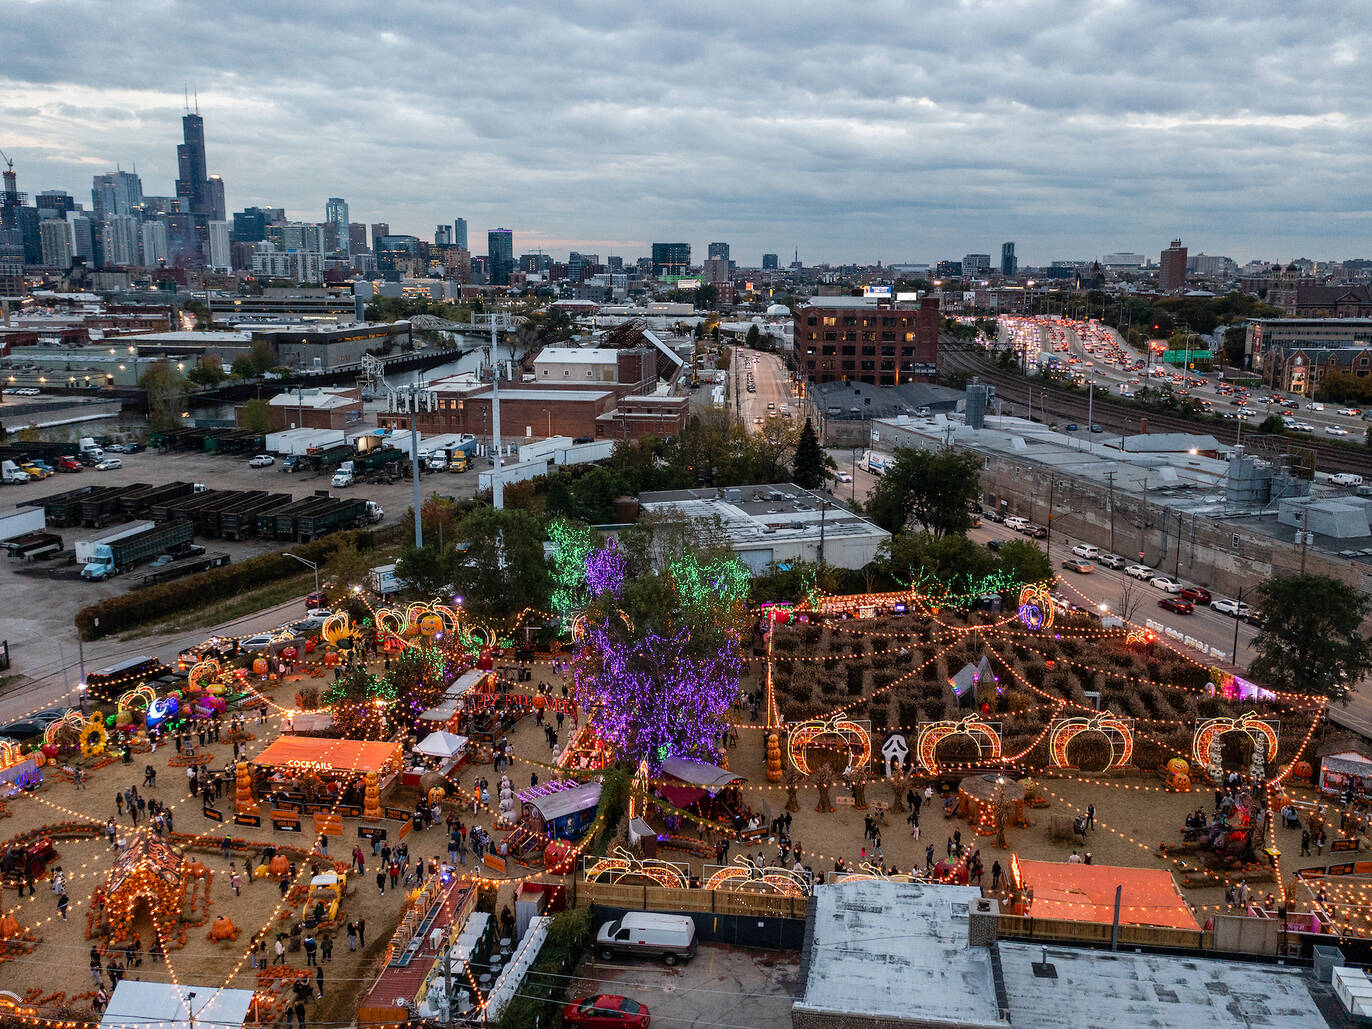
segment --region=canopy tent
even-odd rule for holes
[[[1319,787],[1324,793],[1337,794],[1341,793],[1346,789],[1365,793],[1372,782],[1372,760],[1360,753],[1351,751],[1323,756],[1319,776]]]
[[[716,765],[683,757],[670,757],[661,762],[662,777],[682,782],[681,786],[660,784],[657,789],[670,803],[679,808],[684,808],[707,794],[712,796],[728,785],[744,778]]]
[[[453,734],[441,730],[430,733],[414,748],[417,753],[427,756],[438,758],[450,758],[461,754],[466,748],[469,742],[467,737]]]
[[[399,768],[402,754],[401,744],[395,742],[369,741],[292,736],[280,736],[252,761],[260,767],[281,767],[320,771],[350,772],[362,774],[373,772],[383,775]]]
[[[117,985],[100,1022],[100,1029],[148,1029],[151,1025],[161,1029],[190,1029],[194,1026],[234,1029],[245,1024],[255,991],[205,985],[153,982],[123,978]]]
[[[1178,890],[1171,872],[1167,870],[1093,864],[1020,860],[1016,854],[1012,860],[1012,888],[1027,888],[1033,891],[1033,903],[1029,913],[1035,917],[1060,919],[1109,924],[1113,922],[1116,887],[1122,887],[1120,923],[1186,929],[1200,928],[1189,906]]]

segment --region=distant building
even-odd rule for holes
[[[907,382],[932,382],[937,375],[939,306],[937,298],[927,297],[917,306],[896,304],[876,298],[816,297],[795,311],[793,340],[797,361],[809,382],[824,382],[853,379],[875,385],[896,385]]]
[[[211,220],[207,224],[208,266],[219,271],[227,271],[231,270],[230,247],[230,222],[223,220]]]
[[[961,273],[968,278],[989,273],[991,266],[990,254],[966,254],[961,263]]]
[[[1002,246],[1000,266],[1001,275],[1007,277],[1014,276],[1017,272],[1017,261],[1014,242],[1005,242]]]
[[[41,251],[41,263],[47,268],[66,269],[71,266],[73,254],[71,231],[66,219],[51,218],[42,220],[39,224],[39,231]]]
[[[730,244],[726,242],[712,242],[707,244],[707,258],[713,258],[722,259],[727,263],[730,259]]]
[[[267,212],[257,207],[249,207],[242,211],[233,213],[233,223],[231,237],[232,241],[250,243],[263,241],[266,237],[266,227],[268,220]]]
[[[141,180],[135,173],[120,171],[94,176],[92,188],[92,212],[96,221],[104,221],[115,215],[133,215],[141,210],[143,202]]]
[[[765,253],[762,257],[762,270],[779,270],[779,256],[774,253]]]
[[[691,247],[689,243],[652,243],[652,275],[658,278],[670,278],[686,276],[689,272]]]
[[[1187,268],[1187,248],[1182,245],[1181,240],[1177,239],[1172,241],[1169,247],[1162,251],[1160,258],[1159,287],[1165,291],[1172,291],[1181,289],[1185,283]]]
[[[115,214],[107,217],[101,229],[104,264],[123,267],[136,266],[140,263],[140,226],[137,217],[127,214]]]
[[[444,223],[436,225],[434,233],[434,243],[438,246],[452,246],[453,230],[452,226]]]
[[[379,253],[383,249],[382,244],[383,239],[391,234],[389,223],[380,222],[382,223],[372,223],[371,227],[372,243],[372,249],[375,253]]]
[[[963,272],[963,263],[960,261],[948,260],[941,260],[936,263],[934,274],[941,279],[962,277]]]
[[[1364,350],[1372,346],[1372,318],[1265,318],[1247,320],[1245,338],[1245,359],[1249,368],[1260,373],[1268,384],[1300,382],[1302,394],[1313,387],[1314,374],[1309,371],[1316,351]],[[1358,375],[1358,368],[1367,366],[1355,365],[1353,373]]]
[[[368,251],[367,238],[367,226],[363,223],[349,223],[349,253],[354,254],[360,254]]]
[[[725,488],[700,488],[642,493],[638,497],[643,512],[667,512],[713,526],[718,525],[724,541],[743,563],[756,573],[764,573],[775,564],[800,561],[819,562],[842,568],[860,569],[873,560],[880,545],[891,537],[886,531],[823,494],[803,489],[790,482]]]
[[[349,428],[362,421],[364,410],[360,389],[344,387],[317,387],[289,391],[279,394],[268,401],[268,418],[271,431],[279,431],[290,428]],[[245,404],[235,405],[235,421],[241,426]]]
[[[507,287],[510,283],[510,277],[514,269],[512,231],[503,227],[488,231],[488,246],[489,280],[491,285]]]
[[[350,253],[351,237],[349,227],[349,209],[345,198],[333,197],[326,200],[325,221],[329,229],[327,243],[330,252],[340,253],[346,256]]]
[[[730,282],[730,263],[727,258],[711,257],[704,261],[702,277],[703,281],[708,284],[725,283]]]
[[[456,218],[453,223],[453,244],[457,247],[463,249],[468,249],[468,227],[467,220],[463,218]]]
[[[1292,287],[1269,288],[1266,302],[1280,308],[1284,314],[1294,318],[1336,318],[1340,319],[1372,318],[1372,287],[1365,285],[1299,285]]]
[[[141,264],[146,267],[155,267],[168,261],[169,253],[168,230],[164,220],[144,221],[141,227]]]

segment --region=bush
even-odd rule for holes
[[[301,565],[277,551],[143,590],[105,599],[78,612],[74,621],[83,639],[88,641],[135,627],[219,600],[239,595],[279,579],[299,574]],[[331,534],[320,539],[290,546],[291,552],[322,565],[344,543],[351,542],[360,550],[370,550],[386,536],[367,529]]]

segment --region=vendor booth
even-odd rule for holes
[[[420,785],[422,777],[429,772],[435,772],[441,776],[446,776],[460,766],[467,756],[469,741],[467,737],[439,730],[430,733],[412,749],[415,760],[406,765],[402,778],[404,785]]]
[[[554,839],[576,839],[594,821],[602,789],[599,781],[581,784],[570,784],[562,788],[539,794],[540,787],[518,794],[522,804],[521,825],[531,832]]]
[[[400,743],[281,735],[252,760],[254,794],[270,800],[276,808],[289,808],[295,805],[339,802],[349,807],[358,807],[364,803],[364,792],[378,795],[395,781],[402,767],[403,753]]]
[[[659,784],[658,791],[668,802],[677,807],[684,808],[707,795],[712,797],[734,782],[743,781],[744,777],[709,763],[682,757],[668,757],[661,763],[661,776],[664,781]]]
[[[1372,759],[1356,752],[1343,752],[1323,757],[1321,764],[1319,783],[1320,791],[1327,794],[1341,794],[1347,789],[1357,796],[1372,793]]]

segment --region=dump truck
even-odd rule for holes
[[[81,573],[83,578],[94,581],[120,574],[164,552],[179,557],[191,542],[193,529],[189,521],[174,521],[147,530],[138,534],[95,546]]]
[[[103,544],[108,544],[133,535],[145,532],[155,526],[151,520],[141,520],[103,531],[85,539],[79,540],[74,544],[75,559],[78,564],[84,564],[92,557],[97,547]]]
[[[270,515],[293,502],[291,495],[286,493],[267,493],[246,498],[224,507],[219,514],[218,535],[226,539],[239,540],[260,534],[259,515]]]
[[[358,499],[336,500],[332,507],[321,510],[312,510],[298,515],[295,520],[295,536],[299,541],[306,542],[340,529],[358,527],[379,521],[384,514],[383,509],[373,501]]]
[[[120,502],[125,495],[150,489],[150,484],[142,483],[135,483],[125,486],[97,487],[83,497],[80,504],[80,524],[86,527],[95,528],[103,527],[112,517],[117,516],[122,520],[123,512]],[[49,519],[53,521],[53,514],[49,511]]]
[[[134,589],[154,585],[230,563],[230,557],[227,553],[217,552],[201,554],[180,559],[175,559],[159,564],[154,560],[153,565],[137,579]]]

